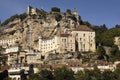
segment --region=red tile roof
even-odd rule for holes
[[[85,25],[80,25],[76,27],[75,31],[89,31],[94,32],[94,30],[89,27]]]

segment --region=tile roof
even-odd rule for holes
[[[76,27],[75,31],[89,31],[94,32],[94,30],[89,27],[85,25],[80,25]]]
[[[61,37],[68,37],[70,35],[68,34],[60,34]]]
[[[6,65],[4,66],[0,65],[0,72],[4,72],[2,71],[10,69],[10,66]]]

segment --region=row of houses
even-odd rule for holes
[[[71,69],[76,73],[78,71],[83,71],[87,69],[90,70],[95,70],[93,69],[97,68],[102,72],[106,70],[115,71],[116,68],[120,66],[118,66],[120,63],[119,61],[114,62],[114,63],[102,61],[100,60],[99,62],[99,60],[94,63],[82,63],[78,60],[66,60],[66,62],[65,63],[61,63],[63,61],[60,61],[60,63],[54,63],[55,64],[51,63],[53,64],[49,63],[44,65],[44,67],[48,69],[53,71],[58,68],[67,67]]]

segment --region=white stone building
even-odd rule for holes
[[[114,37],[114,44],[118,46],[118,47],[120,51],[120,36],[116,37]]]
[[[50,38],[39,38],[39,50],[42,54],[43,55],[49,55],[45,53],[52,53],[50,52],[55,53],[57,53],[55,52],[60,53],[64,53],[68,51],[75,52],[75,40],[72,35],[68,34],[60,34],[62,35],[52,37]]]
[[[6,47],[10,46],[15,45],[18,40],[19,39],[13,38],[9,39],[4,39],[0,40],[0,46]]]
[[[40,37],[39,40],[39,51],[44,54],[45,53],[52,52],[50,51],[55,52],[57,50],[59,50],[59,45],[60,45],[59,41],[59,37],[55,36],[55,37],[48,38],[44,38]]]
[[[17,46],[11,46],[13,47],[6,48],[6,53],[14,52],[18,52],[19,51],[19,47]]]
[[[9,76],[11,79],[12,80],[21,80],[21,74],[20,76],[21,69],[16,67],[17,68],[12,68],[8,70]]]
[[[95,31],[94,31],[90,28],[84,25],[79,25],[81,26],[76,27],[76,29],[72,31],[72,35],[74,36],[75,40],[76,44],[75,42],[76,46],[76,50],[82,52],[90,52],[88,51],[93,52],[95,52],[96,48],[95,41]]]

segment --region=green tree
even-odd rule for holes
[[[36,74],[31,75],[28,80],[42,80],[41,75],[40,77],[39,73],[34,73]]]
[[[75,76],[75,80],[84,80],[86,76],[84,75],[86,74],[82,71],[78,71]]]
[[[34,71],[33,66],[34,68],[33,64],[30,64],[28,73],[29,75],[30,76],[34,74]]]
[[[8,70],[4,70],[3,72],[0,72],[0,80],[2,80],[6,79],[7,80],[9,78],[8,75]]]
[[[105,49],[101,46],[98,46],[97,51],[98,54],[101,55],[105,55],[106,53]]]
[[[22,21],[27,17],[27,13],[22,13],[24,14],[20,14],[19,17],[21,20]]]
[[[62,18],[61,14],[57,13],[55,13],[55,18],[58,23]]]
[[[118,51],[114,54],[116,55],[110,55],[110,61],[112,62],[119,61],[120,59],[120,51]]]
[[[69,14],[71,14],[71,10],[69,9],[68,9],[65,11]]]
[[[60,8],[54,7],[52,7],[51,10],[53,12],[60,12]]]
[[[105,50],[104,47],[100,46],[98,46],[96,53],[98,54],[98,58],[99,60],[103,60],[103,59],[107,61],[109,60],[109,56],[107,55]]]
[[[52,72],[46,69],[42,70],[41,70],[39,74],[40,74],[41,78],[41,80],[54,80],[54,78]]]
[[[11,21],[12,21],[17,18],[19,18],[19,16],[20,15],[16,14],[12,16],[6,20],[0,25],[2,26],[6,25]]]
[[[116,24],[118,25],[115,25],[115,28],[120,28],[120,25]]]
[[[105,24],[101,25],[100,28],[101,32],[104,32],[108,30]]]
[[[114,71],[118,76],[118,80],[120,80],[120,68],[118,68]]]
[[[6,64],[8,57],[6,56],[0,56],[0,63],[1,61],[3,65],[7,65]]]
[[[85,73],[85,75],[83,79],[80,80],[101,80],[101,73],[99,69],[95,67],[95,69],[93,70],[87,70],[86,68]]]
[[[8,23],[15,20],[16,19],[21,19],[22,22],[27,16],[27,14],[25,13],[23,13],[19,15],[17,14],[14,15],[9,18],[2,23],[1,26],[7,25]]]
[[[21,80],[26,80],[27,78],[25,74],[25,70],[23,68],[20,72],[21,78]]]
[[[54,80],[54,76],[53,76],[52,72],[46,69],[44,69],[39,72],[31,75],[28,80]]]
[[[113,45],[111,51],[111,55],[114,55],[114,57],[119,50],[118,46],[117,45]]]
[[[119,49],[117,45],[113,45],[111,49],[110,61],[114,62],[120,60],[120,53]]]
[[[112,47],[112,45],[114,45],[114,37],[116,37],[116,36],[120,36],[120,28],[112,28],[108,30],[101,34],[101,36],[100,36],[101,37],[101,44],[105,46],[109,46]],[[101,36],[102,36],[102,37]]]
[[[115,73],[111,71],[104,71],[102,74],[102,75],[101,79],[104,80],[118,80],[118,75]]]
[[[72,70],[65,67],[61,68],[59,68],[55,70],[54,74],[55,78],[55,80],[74,80],[75,79],[74,76],[74,72]]]
[[[5,78],[2,80],[13,80],[9,77]]]
[[[100,26],[95,25],[90,27],[94,29],[92,30],[95,30],[96,34],[96,44],[98,47],[99,43],[102,43],[102,37],[101,37],[103,33],[104,33],[108,30],[105,24],[104,24]]]

